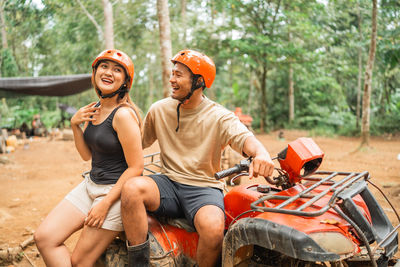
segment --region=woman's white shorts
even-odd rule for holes
[[[65,198],[69,201],[87,216],[91,208],[101,201],[108,193],[112,188],[114,184],[103,185],[94,183],[90,178],[89,175],[86,175],[85,179],[70,192],[69,192]],[[114,231],[123,231],[123,227],[121,215],[120,200],[118,199],[110,208],[107,215],[105,220],[101,228]]]

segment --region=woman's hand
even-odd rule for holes
[[[85,220],[84,224],[88,226],[93,227],[100,228],[103,224],[110,207],[110,204],[104,199],[103,199],[89,211],[88,215],[85,219]]]
[[[93,102],[81,108],[72,116],[71,121],[71,125],[78,126],[82,123],[89,121],[95,121],[98,114],[99,107],[95,107],[96,103],[97,102]]]

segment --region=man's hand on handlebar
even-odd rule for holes
[[[262,176],[265,177],[273,176],[272,175],[274,169],[274,165],[269,155],[264,153],[255,156],[252,161],[249,168],[249,178],[251,179],[254,177]]]

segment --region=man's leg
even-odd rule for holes
[[[160,204],[160,195],[158,187],[154,180],[145,176],[140,177],[135,177],[128,180],[123,186],[121,194],[121,209],[122,219],[126,235],[130,245],[136,245],[141,244],[146,241],[148,230],[148,223],[146,210],[153,211],[157,210]]]
[[[197,261],[199,267],[209,267],[214,266],[220,261],[222,246],[224,235],[224,213],[219,207],[211,205],[207,205],[200,208],[197,212],[194,219],[194,224],[199,235],[199,239],[197,251]]]
[[[150,263],[150,250],[148,238],[148,223],[146,210],[154,211],[160,206],[160,195],[157,184],[151,178],[142,176],[129,179],[124,185],[121,192],[121,209],[122,221],[124,226],[127,239],[128,261],[128,267],[147,267]]]

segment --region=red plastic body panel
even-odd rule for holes
[[[256,191],[258,184],[248,185],[235,186],[230,192],[226,194],[224,200],[225,204],[226,220],[225,229],[228,229],[231,223],[246,217],[257,217],[291,227],[307,234],[315,232],[338,232],[349,238],[355,244],[359,245],[359,241],[350,233],[350,225],[334,211],[331,209],[320,216],[314,217],[304,217],[279,213],[251,211],[250,204],[266,194]],[[198,234],[195,232],[191,232],[166,224],[162,224],[152,217],[148,215],[149,229],[166,252],[172,250],[176,258],[182,254],[194,260],[195,260],[198,240]],[[306,189],[309,185],[299,184],[291,188],[279,192],[271,190],[270,194],[293,196]],[[311,211],[318,210],[327,204],[332,194],[328,194],[306,209],[306,211]],[[352,198],[356,204],[363,212],[368,221],[371,222],[370,214],[366,205],[360,196]],[[295,209],[305,203],[306,199],[299,199],[285,208]],[[264,205],[268,207],[273,207],[284,201],[275,199],[270,201],[265,201]],[[326,186],[321,186],[310,192],[314,194],[317,194],[324,190]],[[359,246],[354,246],[354,253],[359,253]]]
[[[364,216],[368,222],[372,224],[371,216],[366,203],[358,191],[351,192],[347,199],[340,195],[344,188],[348,189],[348,183],[354,183],[359,180],[369,178],[362,173],[357,174],[342,172],[317,172],[314,176],[308,175],[317,169],[323,158],[324,154],[311,138],[300,138],[288,144],[287,150],[279,154],[279,161],[282,169],[286,171],[289,177],[290,188],[284,190],[271,186],[269,191],[257,192],[258,184],[246,184],[233,187],[224,197],[226,219],[225,230],[229,230],[230,226],[240,220],[247,217],[259,218],[295,229],[305,234],[334,232],[339,233],[351,240],[354,247],[353,255],[360,252],[360,242],[357,238],[357,234],[347,221],[340,216],[330,205],[348,204],[348,198],[352,197],[351,208],[355,204],[361,213],[357,212],[357,216]],[[195,232],[187,232],[186,230],[162,223],[148,215],[149,229],[162,247],[165,253],[171,251],[176,258],[183,257],[195,260],[199,235]],[[309,173],[302,177],[302,168]],[[255,205],[252,211],[251,204]],[[358,209],[346,209],[352,211]]]
[[[152,217],[148,215],[149,230],[154,236],[166,252],[172,250],[176,258],[181,254],[182,254],[194,260],[196,256],[197,245],[198,241],[198,236],[197,232],[187,232],[186,230],[172,226],[168,224],[162,224]]]
[[[285,159],[278,159],[282,169],[286,171],[289,175],[289,182],[293,184],[297,183],[302,179],[301,174],[301,170],[306,163],[312,160],[320,158],[322,161],[324,154],[314,141],[310,138],[301,137],[290,143],[289,142]]]
[[[244,185],[233,188],[225,197],[225,209],[227,217],[226,222],[226,230],[234,219],[239,220],[245,217],[257,217],[291,227],[307,234],[315,232],[338,232],[346,236],[356,244],[360,244],[350,232],[350,225],[332,209],[321,215],[316,217],[306,217],[284,214],[280,213],[248,211],[251,210],[250,204],[264,195],[266,195],[256,191],[257,185]],[[279,192],[271,192],[270,194],[294,196],[308,188],[304,185],[300,184],[286,190]],[[327,204],[332,195],[328,194],[306,209],[304,211],[315,211],[319,210]],[[368,221],[371,222],[370,214],[366,205],[360,196],[355,196],[353,200],[363,212]],[[304,204],[307,199],[299,199],[294,202],[285,208],[294,210]],[[284,201],[276,199],[264,202],[265,207],[274,207]],[[321,186],[310,192],[317,194],[324,190],[326,186]],[[359,252],[359,248],[355,246],[354,254]]]

